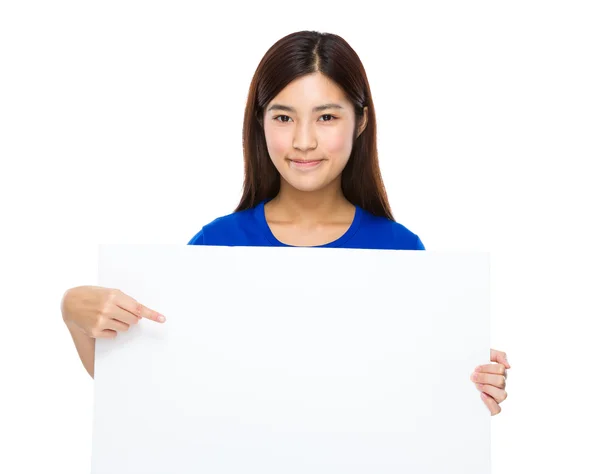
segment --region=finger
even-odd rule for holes
[[[510,364],[508,363],[507,356],[505,352],[499,351],[492,349],[490,349],[490,361],[495,362],[497,362],[504,365],[506,368],[510,368]]]
[[[158,322],[165,322],[166,318],[161,314],[148,308],[131,297],[121,292],[119,292],[115,301],[116,305],[141,319],[142,317],[148,319]]]
[[[483,392],[489,395],[499,404],[506,400],[507,396],[507,392],[491,385],[483,384],[476,384],[476,388],[481,392]]]
[[[506,386],[506,378],[500,375],[490,374],[479,372],[474,372],[471,376],[471,380],[476,383],[479,383],[493,385],[503,390]]]
[[[118,331],[125,331],[129,330],[130,325],[122,322],[115,319],[109,319],[104,322],[103,326],[103,330],[108,329]]]
[[[504,365],[500,364],[484,364],[486,365],[481,365],[475,368],[475,372],[479,372],[486,373],[501,375],[507,377],[507,369]]]
[[[117,306],[116,306],[110,315],[111,318],[122,322],[129,325],[136,324],[141,320],[137,316]]]
[[[481,392],[481,397],[484,402],[490,411],[491,415],[494,416],[500,413],[501,412],[501,408],[492,397],[483,392]]]
[[[107,329],[99,332],[95,337],[98,338],[114,339],[117,335],[117,331]]]

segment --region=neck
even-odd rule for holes
[[[307,223],[329,221],[332,217],[336,217],[354,210],[354,206],[344,197],[341,187],[341,179],[340,178],[325,188],[317,191],[307,192],[295,189],[282,179],[279,194],[266,205],[274,215],[283,220]]]

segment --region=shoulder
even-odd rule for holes
[[[380,216],[376,216],[368,212],[363,210],[363,225],[371,235],[373,240],[378,243],[379,248],[406,250],[425,250],[424,244],[418,235],[399,222]]]
[[[219,217],[208,223],[203,226],[198,233],[194,235],[187,245],[209,245],[221,235],[230,233],[233,230],[240,225],[240,220],[244,219],[244,214],[249,211],[240,211],[242,212],[233,213]]]
[[[419,236],[400,223],[394,221],[390,221],[393,231],[395,239],[394,238],[395,242],[401,246],[405,246],[409,249],[416,250],[425,250],[424,244],[422,242]]]
[[[221,244],[230,245],[229,241],[237,236],[250,226],[246,225],[253,219],[253,208],[247,210],[231,213],[217,218],[202,227],[198,233],[196,233],[188,243],[188,245],[217,245]]]

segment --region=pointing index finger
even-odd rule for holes
[[[134,299],[122,293],[122,297],[117,300],[117,305],[123,309],[137,316],[139,319],[144,318],[163,323],[167,320],[164,315],[145,306]]]
[[[166,318],[161,314],[142,305],[141,306],[142,310],[141,311],[141,316],[148,319],[162,323],[166,321]]]

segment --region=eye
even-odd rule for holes
[[[282,118],[290,119],[290,117],[285,115],[279,115],[274,117],[273,116],[273,120],[279,121],[282,123],[287,123],[289,122],[288,120],[282,121],[277,119]],[[332,118],[329,120],[324,120],[325,122],[329,122],[337,119],[338,118],[330,114],[325,114],[319,118],[328,117]]]
[[[324,121],[328,122],[332,121],[338,118],[330,114],[325,114],[320,117],[331,117],[331,120],[326,120]]]

